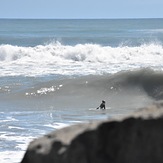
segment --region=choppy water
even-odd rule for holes
[[[18,20],[0,19],[0,114],[0,162],[4,163],[11,162],[20,162],[28,143],[34,138],[42,135],[59,128],[76,123],[79,123],[91,120],[105,119],[123,115],[134,111],[141,107],[148,105],[163,98],[163,66],[162,62],[163,58],[163,19],[96,20]],[[105,111],[95,109],[104,98],[107,108]]]

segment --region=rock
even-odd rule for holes
[[[87,124],[80,124],[68,127],[51,133],[41,138],[35,140],[31,142],[27,150],[21,163],[162,163],[163,161],[163,103],[160,103],[145,109],[142,109],[132,115],[114,120],[109,121],[95,122],[91,122]]]

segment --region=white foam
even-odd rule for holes
[[[31,136],[24,136],[26,137],[20,136],[16,136],[15,134],[11,133],[7,132],[9,133],[4,133],[0,135],[0,139],[6,141],[6,140],[9,141],[13,141],[17,142],[22,143],[25,145],[29,143],[29,141],[30,141],[35,138]]]
[[[1,140],[6,141],[15,141],[17,142],[17,146],[15,146],[14,151],[10,150],[4,150],[1,152],[0,153],[0,163],[6,163],[10,162],[15,163],[21,162],[22,159],[26,149],[30,141],[31,141],[35,138],[31,136],[24,136],[26,137],[18,136],[17,136],[11,133],[12,134],[8,133],[7,134],[3,133],[3,135],[1,132],[0,138]]]
[[[17,129],[24,130],[24,128],[15,126],[10,126],[7,128],[12,129]]]
[[[0,152],[0,162],[3,163],[10,163],[8,162],[12,163],[16,163],[21,162],[22,157],[23,159],[24,151],[18,151],[20,152],[16,151],[7,151],[9,152],[4,151],[2,152]]]
[[[118,47],[102,46],[95,44],[80,44],[73,46],[63,45],[58,42],[47,45],[41,45],[34,47],[21,47],[9,45],[0,45],[0,61],[1,65],[0,68],[0,72],[1,76],[12,75],[21,75],[32,76],[52,74],[73,75],[79,74],[85,75],[89,74],[112,73],[122,70],[134,68],[146,67],[150,66],[151,67],[163,68],[162,66],[163,54],[163,46],[159,44],[146,44],[136,47],[122,46]]]
[[[18,120],[12,117],[8,116],[9,117],[5,117],[7,118],[3,120],[0,120],[1,123],[4,122],[17,121],[18,121]]]
[[[50,127],[56,129],[60,129],[68,126],[70,125],[63,123],[56,123],[52,124],[48,124],[43,126]]]

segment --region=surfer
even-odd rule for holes
[[[102,102],[98,108],[97,106],[97,109],[101,108],[99,109],[105,109],[105,101],[103,99]]]

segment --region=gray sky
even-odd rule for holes
[[[74,18],[72,19],[79,18],[163,18],[163,0],[133,0],[135,1],[127,0],[0,0],[0,18],[55,18],[60,19],[60,18],[64,19]]]

